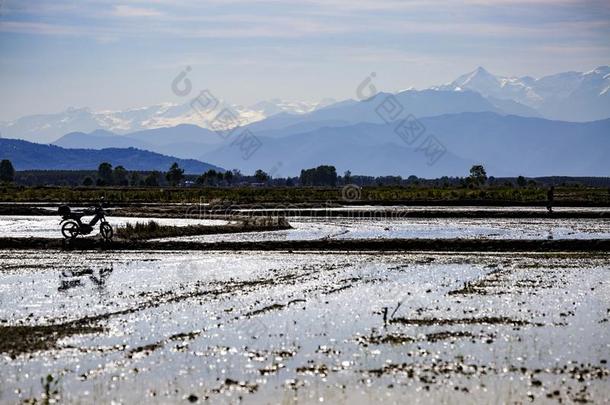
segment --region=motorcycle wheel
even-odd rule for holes
[[[62,235],[67,239],[74,239],[78,236],[79,232],[79,227],[77,223],[73,221],[69,221],[65,223],[64,223],[61,229]]]
[[[111,225],[107,223],[102,223],[100,226],[100,233],[102,237],[105,241],[111,241],[113,236],[113,230]]]

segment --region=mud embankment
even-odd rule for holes
[[[285,209],[268,209],[253,211],[241,211],[227,212],[235,215],[239,214],[251,216],[273,216],[327,218],[368,219],[395,219],[422,218],[426,219],[453,218],[477,219],[482,218],[526,218],[540,219],[544,218],[551,219],[610,219],[610,211],[555,211],[550,213],[545,209],[519,210],[479,210],[475,209],[469,210],[452,210],[448,209],[442,210],[429,209],[423,210],[409,210],[409,207],[402,207],[398,209],[377,209],[371,210],[341,209],[302,210],[293,208]],[[218,211],[210,211],[210,217],[214,216]]]
[[[102,327],[94,325],[84,325],[71,322],[66,323],[46,325],[16,325],[12,326],[0,325],[0,353],[6,353],[13,358],[21,354],[41,350],[48,350],[57,348],[57,342],[64,338],[79,334],[83,334],[98,333],[103,331]]]
[[[562,240],[476,239],[380,239],[271,241],[250,242],[246,241],[199,242],[183,241],[149,241],[139,240],[133,241],[117,240],[107,243],[91,238],[76,239],[71,241],[47,238],[0,238],[0,249],[32,250],[49,249],[82,250],[106,250],[113,251],[136,250],[149,251],[156,250],[213,251],[336,251],[418,251],[521,252],[610,252],[610,239],[576,240],[566,239]]]

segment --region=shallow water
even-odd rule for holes
[[[472,207],[392,206],[388,207],[372,206],[349,206],[343,207],[312,209],[300,209],[304,214],[308,211],[358,210],[363,212],[383,210],[376,218],[350,217],[352,218],[297,216],[287,218],[294,229],[281,231],[215,235],[209,235],[175,238],[171,240],[204,241],[263,241],[286,240],[344,239],[427,238],[476,238],[499,239],[589,239],[610,238],[610,219],[507,218],[405,218],[400,215],[406,211],[432,210],[445,211],[469,211],[473,210],[492,211],[532,211],[533,207]],[[61,238],[59,216],[0,216],[0,228],[4,237],[42,237]],[[128,223],[145,222],[153,220],[163,225],[181,226],[194,224],[207,225],[221,225],[229,223],[223,220],[205,218],[138,218],[116,217],[110,215],[106,218],[114,226],[122,226]],[[598,212],[607,211],[607,208],[573,207],[575,208],[558,208],[557,211]],[[241,210],[245,214],[255,210]],[[84,217],[85,222],[92,217]]]
[[[478,219],[452,218],[366,219],[314,218],[296,217],[288,219],[294,229],[280,231],[217,235],[207,235],[177,238],[172,240],[207,241],[256,241],[289,240],[340,239],[378,239],[401,238],[469,238],[504,239],[587,239],[610,238],[610,220],[592,219],[550,219],[484,218]]]
[[[0,257],[0,325],[36,325],[72,321],[92,316],[104,332],[64,337],[51,350],[5,355],[0,360],[0,403],[42,397],[44,386],[40,379],[50,374],[56,398],[68,402],[178,402],[192,395],[212,403],[377,403],[404,403],[404,397],[416,403],[497,402],[528,402],[532,399],[605,402],[610,397],[608,364],[610,349],[610,259],[609,255],[475,254],[300,254],[253,252],[244,253],[164,252],[85,253],[1,251]]]

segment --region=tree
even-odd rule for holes
[[[206,173],[205,173],[201,175],[197,177],[197,178],[195,181],[196,184],[201,186],[206,185],[207,178]]]
[[[344,184],[348,184],[351,183],[352,179],[352,175],[350,170],[348,170],[344,172],[343,180]]]
[[[15,175],[15,170],[13,166],[11,161],[7,159],[5,159],[0,162],[0,181],[10,183],[14,181]]]
[[[259,169],[255,172],[254,176],[258,183],[264,183],[268,181],[269,180],[269,176],[267,173],[260,169]]]
[[[171,166],[169,170],[166,175],[166,178],[170,185],[174,187],[178,185],[183,180],[184,176],[184,170],[179,168],[179,166],[175,161]]]
[[[407,179],[407,183],[411,185],[417,185],[419,184],[419,180],[417,176],[413,175],[410,175]]]
[[[87,176],[83,181],[83,186],[89,187],[93,185],[93,179],[91,177]]]
[[[128,178],[128,172],[124,167],[119,165],[120,166],[118,166],[114,168],[112,178],[113,176],[113,183],[119,186],[128,186],[129,183]]]
[[[228,183],[226,184],[231,185],[234,177],[233,172],[229,171],[226,171],[224,174],[224,180]]]
[[[224,174],[222,172],[218,171],[217,173],[216,171],[216,182],[217,184],[221,184],[223,182],[224,178]]]
[[[219,177],[218,174],[220,174],[221,179],[222,177],[222,173],[216,172],[216,170],[212,169],[210,169],[197,178],[196,183],[202,185],[206,185],[211,186],[215,185]]]
[[[300,180],[301,185],[306,186],[335,186],[337,181],[337,177],[336,170],[334,166],[323,165],[315,168],[303,170],[301,171]]]
[[[517,185],[522,188],[526,186],[527,184],[527,183],[526,179],[522,176],[518,176],[517,181]]]
[[[487,175],[485,170],[483,166],[481,165],[473,165],[471,169],[470,170],[470,174],[469,179],[473,184],[478,185],[484,185],[487,180]]]
[[[104,162],[99,165],[98,170],[98,179],[97,184],[103,186],[113,185],[113,175],[112,164]]]
[[[148,187],[155,187],[159,186],[159,178],[161,173],[157,171],[153,171],[146,177],[144,181],[144,185]]]
[[[133,186],[140,186],[142,183],[142,181],[139,173],[134,171],[135,172],[131,172],[130,181],[130,185]]]

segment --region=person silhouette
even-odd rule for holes
[[[554,194],[554,186],[551,186],[547,192],[547,210],[551,213],[553,212]]]

